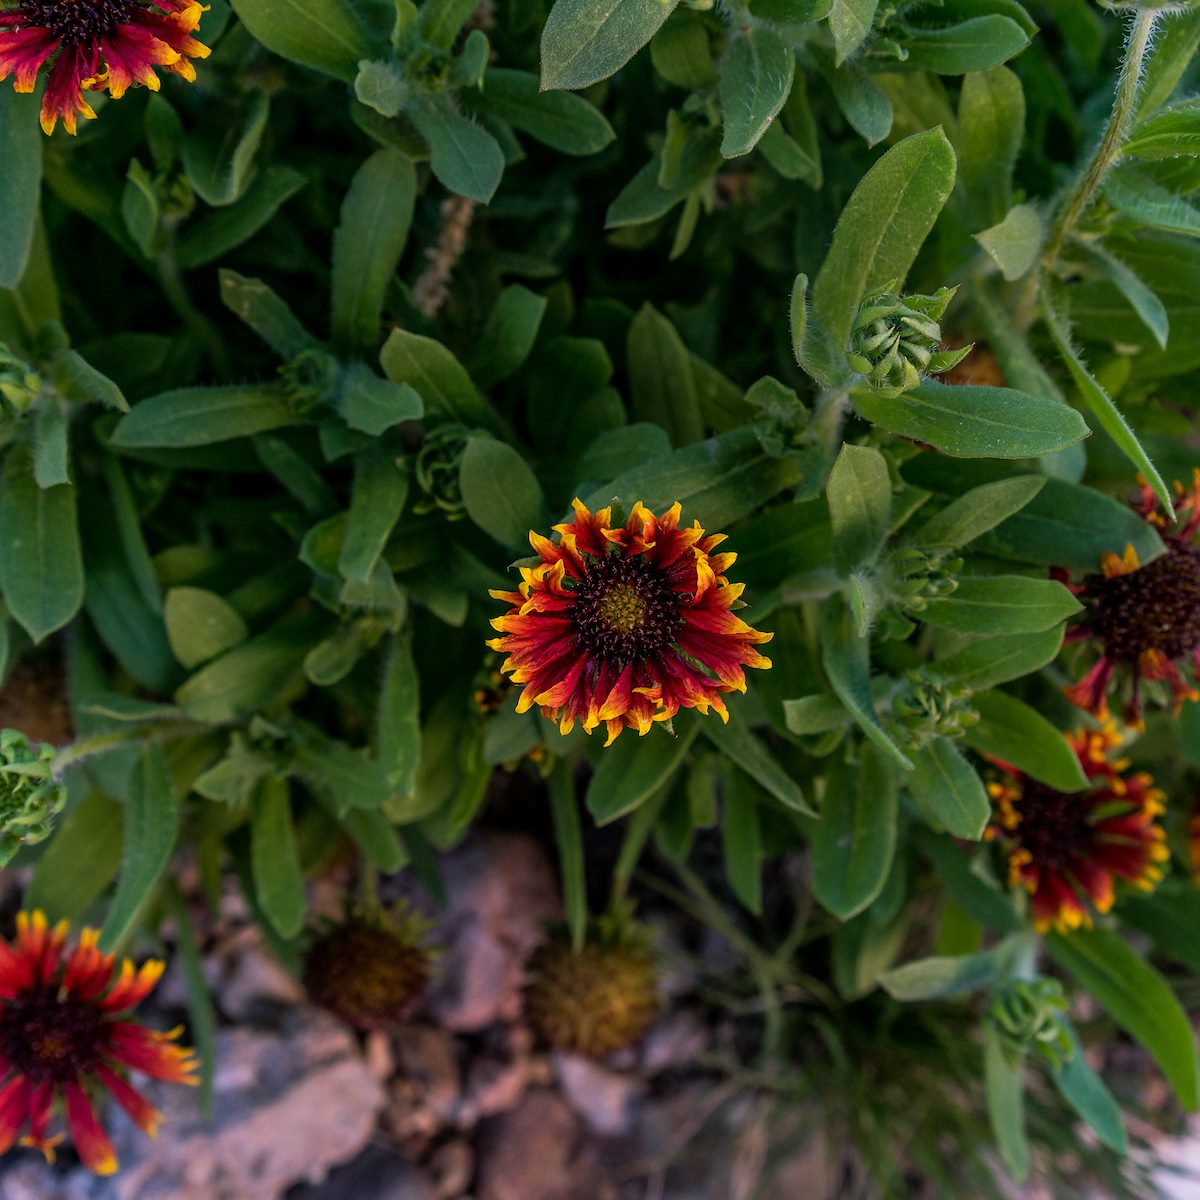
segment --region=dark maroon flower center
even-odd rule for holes
[[[142,6],[135,0],[25,0],[21,8],[29,24],[46,28],[65,44],[71,46],[90,44],[112,33],[118,25],[128,22],[131,14]]]
[[[682,618],[679,607],[681,597],[670,585],[664,572],[642,556],[626,557],[619,554],[611,554],[590,562],[587,574],[579,585],[571,612],[581,646],[590,657],[621,664],[655,657],[674,643]]]
[[[1084,594],[1092,609],[1094,628],[1108,655],[1118,661],[1135,664],[1144,652],[1154,650],[1175,661],[1200,648],[1200,547],[1168,539],[1166,552],[1145,566],[1127,574],[1108,578],[1099,575],[1086,577]]]
[[[1045,869],[1059,869],[1070,864],[1090,847],[1094,837],[1092,821],[1093,799],[1086,793],[1063,793],[1027,778],[1022,785],[1022,795],[1014,807],[1021,818],[1013,836],[1030,852],[1034,864]]]
[[[105,1042],[103,1015],[94,1007],[52,988],[46,988],[25,993],[0,1006],[0,1058],[7,1059],[19,1073],[35,1084],[46,1082],[62,1084],[89,1074],[100,1063]]]

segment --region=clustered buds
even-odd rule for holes
[[[38,843],[50,835],[54,819],[66,803],[66,788],[54,778],[53,766],[57,751],[48,744],[33,744],[17,730],[0,730],[0,867],[6,865],[22,845]]]
[[[937,736],[958,737],[966,729],[978,723],[979,715],[970,705],[973,690],[960,684],[953,684],[925,666],[906,673],[904,688],[892,702],[892,719],[913,749],[921,749]]]
[[[1015,1061],[1030,1049],[1034,1049],[1057,1067],[1072,1059],[1074,1051],[1072,1041],[1061,1020],[1068,1005],[1062,986],[1057,980],[1041,978],[1033,981],[1014,980],[994,996],[988,1008],[987,1018],[998,1034],[1010,1060]]]
[[[430,980],[433,954],[423,942],[427,924],[403,908],[390,911],[356,912],[324,930],[311,945],[304,960],[303,981],[312,1001],[361,1030],[388,1029],[413,1013]]]
[[[323,404],[332,404],[338,393],[340,384],[340,368],[336,359],[324,351],[317,349],[309,349],[302,352],[279,369],[290,406],[300,416]]]
[[[639,1042],[661,1007],[655,956],[647,931],[622,915],[601,918],[591,923],[583,947],[576,951],[566,928],[556,928],[530,960],[524,1010],[535,1033],[557,1049],[599,1058]]]
[[[890,637],[907,637],[914,628],[912,618],[918,619],[930,601],[947,597],[958,588],[958,572],[962,569],[963,559],[956,552],[945,550],[931,550],[915,547],[902,547],[889,554],[886,565],[885,591],[891,606],[880,618],[881,632]]]
[[[924,375],[945,372],[958,364],[971,350],[970,346],[938,352],[942,336],[939,322],[957,289],[943,287],[931,295],[900,296],[895,293],[896,281],[891,282],[863,299],[852,329],[848,358],[850,366],[862,375],[873,389],[888,395],[896,396],[917,387]]]

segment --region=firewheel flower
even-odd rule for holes
[[[1085,606],[1085,619],[1068,631],[1068,642],[1097,642],[1102,654],[1080,682],[1065,690],[1071,700],[1103,720],[1107,719],[1109,691],[1114,683],[1129,682],[1123,713],[1126,722],[1141,728],[1141,691],[1143,682],[1168,684],[1177,707],[1184,701],[1200,698],[1195,682],[1200,666],[1200,545],[1196,544],[1200,521],[1200,469],[1188,489],[1177,484],[1176,521],[1172,523],[1161,510],[1149,486],[1144,483],[1137,512],[1161,533],[1166,549],[1162,555],[1143,566],[1131,544],[1120,557],[1110,552],[1102,560],[1102,574],[1089,575],[1071,589]]]
[[[501,668],[523,687],[516,710],[526,712],[535,704],[567,734],[578,720],[589,734],[604,721],[610,744],[627,726],[645,734],[655,722],[669,721],[682,707],[715,712],[726,722],[729,716],[721,694],[745,689],[745,667],[769,668],[772,663],[754,648],[774,635],[757,631],[734,614],[745,585],[729,583],[724,574],[737,555],[713,552],[726,535],[707,535],[698,523],[680,529],[680,503],[658,517],[638,501],[624,525],[613,528],[611,507],[592,513],[576,498],[573,521],[555,526],[557,542],[531,531],[530,541],[541,562],[523,569],[519,591],[492,591],[490,595],[509,604],[510,611],[490,622],[502,635],[487,644],[508,655]]]
[[[129,1070],[169,1082],[195,1085],[197,1062],[192,1052],[174,1044],[179,1030],[161,1034],[129,1021],[129,1012],[151,992],[161,976],[164,964],[150,960],[138,970],[126,959],[117,970],[116,958],[98,950],[99,931],[85,928],[76,946],[66,953],[67,924],[63,921],[51,929],[41,912],[19,914],[16,942],[0,941],[0,1155],[9,1149],[28,1122],[28,1132],[20,1144],[39,1148],[49,1160],[63,1136],[48,1134],[55,1099],[63,1101],[67,1130],[83,1163],[97,1174],[112,1174],[117,1166],[114,1150],[92,1106],[99,1093],[106,1090],[142,1129],[153,1137],[162,1117],[128,1081]]]
[[[207,57],[211,51],[192,36],[206,7],[195,0],[22,0],[13,7],[0,8],[0,82],[14,74],[16,92],[33,92],[40,69],[49,63],[49,75],[41,111],[41,127],[50,135],[60,119],[69,133],[76,134],[78,114],[90,119],[96,115],[84,95],[85,91],[107,91],[117,100],[136,82],[157,91],[161,83],[154,70],[158,66],[191,82],[197,77],[191,60]]]
[[[1163,796],[1146,773],[1127,774],[1128,760],[1111,760],[1110,753],[1121,741],[1111,723],[1098,730],[1080,730],[1067,736],[1089,781],[1089,788],[1076,793],[1062,793],[1005,764],[999,764],[1004,778],[988,785],[996,817],[985,835],[1003,846],[1008,856],[1010,886],[1028,892],[1035,926],[1040,933],[1053,928],[1061,932],[1091,924],[1091,909],[1103,914],[1113,906],[1115,881],[1122,880],[1139,890],[1151,891],[1160,880],[1169,854],[1164,832],[1156,819],[1163,813]]]

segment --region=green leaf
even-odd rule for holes
[[[269,96],[258,90],[247,95],[219,121],[202,122],[184,141],[182,158],[189,179],[199,195],[207,204],[215,206],[231,205],[246,193],[254,170],[254,160],[266,130],[269,111]],[[149,255],[150,249],[144,246],[143,250]]]
[[[1186,891],[1168,891],[1161,888],[1151,896],[1128,896],[1121,901],[1121,917],[1124,922],[1148,934],[1165,954],[1188,967],[1192,973],[1200,973],[1200,892],[1188,886]]]
[[[991,803],[976,771],[952,741],[939,735],[927,746],[912,753],[914,770],[906,785],[908,792],[921,811],[938,826],[953,836],[975,841],[981,838],[991,816]]]
[[[795,68],[795,55],[790,46],[765,27],[752,27],[732,39],[720,66],[720,102],[724,128],[721,152],[724,158],[738,157],[751,151],[780,112],[791,90]]]
[[[823,72],[839,107],[850,126],[864,138],[869,146],[874,146],[888,137],[893,127],[894,113],[892,101],[871,75],[852,66],[844,66],[834,69],[831,61]]]
[[[463,502],[468,515],[475,524],[503,544],[515,548],[528,546],[530,530],[538,529],[544,524],[545,502],[540,483],[526,461],[510,445],[488,438],[470,438],[461,462],[459,478]]]
[[[665,428],[674,446],[681,447],[697,442],[705,433],[688,352],[674,326],[647,302],[639,311],[630,326],[627,343],[628,363],[633,415],[635,419],[654,423]]]
[[[178,662],[186,668],[193,669],[242,643],[249,636],[245,620],[222,597],[208,590],[192,587],[175,587],[166,592],[164,618],[171,650]]]
[[[860,303],[869,292],[894,280],[902,282],[954,185],[956,157],[941,128],[907,137],[888,150],[859,182],[837,221],[831,245],[812,289],[812,317],[827,334],[836,353],[849,345],[851,327]]]
[[[196,720],[218,724],[246,719],[301,679],[303,660],[314,641],[312,624],[285,621],[210,662],[189,678],[175,694],[176,703]]]
[[[1121,293],[1153,336],[1161,349],[1166,349],[1169,333],[1169,318],[1165,307],[1160,299],[1131,268],[1099,242],[1087,242],[1080,246],[1088,256],[1098,263],[1107,278]]]
[[[856,568],[872,565],[889,533],[892,502],[892,489],[886,460],[877,449],[844,444],[833,467],[827,485],[827,495],[833,532],[833,559],[839,574],[846,579]]]
[[[560,869],[564,906],[573,944],[578,952],[584,944],[589,919],[583,837],[573,778],[569,764],[564,760],[557,765],[550,778],[549,790]]]
[[[833,0],[828,19],[835,47],[836,65],[840,66],[859,49],[871,31],[879,0]]]
[[[430,166],[437,179],[449,190],[479,203],[488,204],[499,185],[505,166],[504,154],[499,144],[489,131],[443,103],[434,100],[412,105],[406,113],[430,147]]]
[[[965,458],[1017,458],[1038,457],[1056,452],[1085,438],[1089,431],[1080,414],[1069,407],[1007,388],[978,385],[951,386],[929,381],[893,399],[862,387],[852,390],[851,401],[862,417],[893,433],[934,446],[949,456]]]
[[[1058,964],[1073,976],[1125,1031],[1143,1045],[1157,1062],[1185,1109],[1193,1112],[1199,1104],[1196,1041],[1187,1016],[1165,979],[1117,935],[1103,928],[1079,929],[1066,935],[1051,933],[1046,938],[1047,949]]]
[[[1063,629],[1057,625],[1039,633],[1010,635],[985,638],[935,663],[937,672],[952,682],[976,692],[1029,675],[1051,662],[1057,655],[1063,640]]]
[[[767,746],[732,713],[727,724],[714,720],[705,721],[702,728],[707,738],[728,759],[740,768],[768,793],[790,810],[816,816],[815,812],[805,799],[800,787],[783,769],[771,754]]]
[[[535,344],[547,306],[547,299],[518,284],[507,286],[500,294],[470,362],[472,375],[482,388],[488,388],[512,376],[528,358]]]
[[[365,161],[355,174],[341,208],[339,224],[334,234],[332,278],[332,336],[335,347],[346,355],[357,350],[374,351],[381,341],[384,298],[408,238],[416,195],[416,175],[411,162],[396,150],[382,148]]]
[[[0,288],[15,288],[24,274],[33,243],[41,192],[43,139],[38,123],[38,98],[33,95],[19,94],[7,87],[0,89],[0,161],[5,167],[0,173]]]
[[[1102,186],[1106,198],[1118,212],[1140,225],[1193,237],[1200,236],[1200,210],[1183,198],[1132,168],[1110,172]]]
[[[1144,73],[1142,85],[1136,100],[1137,111],[1142,114],[1150,114],[1166,103],[1193,60],[1200,45],[1200,10],[1194,9],[1166,13],[1156,28],[1154,41]]]
[[[822,734],[843,728],[850,723],[851,717],[844,704],[836,697],[823,694],[818,694],[782,701],[786,726],[790,732],[803,736]]]
[[[401,870],[407,861],[406,853],[391,823],[382,811],[369,809],[353,809],[342,818],[343,826],[368,860],[382,871],[392,873]]]
[[[368,758],[363,751],[309,729],[304,729],[293,741],[293,769],[308,787],[323,795],[340,815],[352,808],[381,809],[390,798],[390,791],[383,767],[378,761]]]
[[[803,477],[803,469],[791,458],[774,458],[766,453],[753,429],[741,428],[633,467],[585,497],[585,502],[593,511],[617,496],[629,505],[639,499],[657,512],[679,500],[689,520],[697,519],[709,530],[718,530],[747,515]]]
[[[689,133],[669,187],[662,184],[662,155],[658,153],[644,166],[617,196],[606,213],[605,227],[610,229],[642,224],[659,219],[709,181],[721,163],[719,132],[711,128],[693,129]]]
[[[1140,122],[1127,137],[1121,148],[1121,155],[1151,160],[1200,155],[1200,105],[1194,97],[1180,102]]]
[[[573,90],[586,87],[615,73],[654,35],[672,13],[677,0],[556,0],[543,29],[541,44],[541,86],[545,89]]]
[[[762,914],[762,873],[763,851],[759,809],[751,793],[737,787],[737,774],[732,772],[727,781],[721,824],[724,867],[726,878],[735,896],[751,913]]]
[[[125,806],[122,863],[118,885],[101,931],[100,947],[107,952],[114,950],[127,938],[142,908],[157,885],[169,861],[178,836],[181,806],[164,752],[155,744],[144,748],[133,773]]]
[[[898,748],[884,729],[876,712],[870,690],[869,639],[859,637],[851,613],[840,595],[834,595],[826,601],[822,616],[821,639],[822,664],[832,689],[871,740],[889,757],[907,771],[913,770],[913,764],[905,753]]]
[[[121,390],[112,380],[92,366],[79,354],[71,349],[64,348],[55,351],[51,359],[51,372],[55,385],[65,398],[80,403],[96,403],[123,413],[129,411],[129,406]]]
[[[607,824],[635,810],[668,782],[683,762],[698,731],[698,724],[692,719],[674,736],[656,726],[644,736],[634,736],[628,730],[603,752],[601,760],[589,784],[586,799],[587,807],[598,825]]]
[[[277,775],[269,775],[261,782],[251,815],[251,860],[255,892],[263,912],[281,937],[288,939],[296,937],[303,928],[307,904],[292,815],[288,784]]]
[[[580,97],[564,93],[541,92],[537,77],[526,72],[490,66],[484,80],[483,101],[489,111],[539,141],[564,154],[583,156],[597,153],[613,141],[615,134],[602,113],[592,104]]]
[[[996,67],[988,71],[964,75],[959,101],[956,145],[958,153],[959,177],[977,217],[977,225],[994,226],[1012,208],[1012,177],[1025,125],[1025,100],[1020,78],[1006,67]]]
[[[383,678],[379,696],[376,733],[379,760],[389,785],[395,795],[406,797],[413,793],[422,747],[420,712],[420,679],[413,659],[411,637],[401,634],[392,638],[384,660]]]
[[[1045,478],[1037,476],[1018,476],[973,488],[953,501],[944,509],[922,525],[906,538],[907,542],[920,546],[957,549],[973,541],[1028,505],[1046,484]]]
[[[710,47],[708,33],[702,20],[687,8],[678,10],[654,36],[650,43],[651,57],[656,71],[667,81],[680,87],[695,89],[706,87],[717,81],[717,74]]]
[[[1128,1150],[1128,1142],[1120,1107],[1112,1094],[1086,1060],[1076,1032],[1069,1022],[1059,1017],[1072,1042],[1073,1055],[1068,1061],[1051,1065],[1051,1076],[1063,1096],[1106,1146],[1123,1156]]]
[[[409,476],[399,469],[393,455],[365,452],[357,456],[350,509],[338,565],[341,573],[345,579],[365,584],[369,582],[393,529],[400,518],[409,490]]]
[[[897,834],[898,789],[894,766],[873,744],[863,743],[857,766],[838,760],[827,776],[820,816],[812,835],[812,888],[819,902],[843,922],[865,909],[880,895],[892,866]]]
[[[1107,393],[1088,371],[1078,353],[1072,346],[1065,292],[1049,274],[1043,272],[1040,293],[1041,312],[1049,332],[1083,399],[1093,414],[1124,455],[1148,481],[1169,515],[1173,517],[1174,509],[1170,492],[1134,432]]]
[[[34,477],[32,448],[20,442],[8,449],[0,491],[0,590],[11,617],[23,627],[36,644],[71,621],[83,604],[85,587],[74,486],[65,484],[46,489],[39,487]]]
[[[372,58],[372,37],[355,4],[348,0],[231,0],[235,12],[252,35],[266,47],[282,57],[350,83],[354,80],[360,60]]]
[[[1045,235],[1045,223],[1040,213],[1030,204],[1021,204],[1012,208],[1000,223],[974,235],[975,240],[981,245],[999,268],[1004,279],[1011,282],[1020,278],[1033,268],[1040,254]]]
[[[985,988],[995,979],[1007,956],[1007,947],[1003,951],[998,947],[979,953],[957,956],[936,956],[914,960],[884,972],[877,981],[893,998],[903,1002],[913,1002],[958,996]]]
[[[941,75],[961,75],[997,67],[1024,49],[1031,41],[1025,30],[1012,18],[996,13],[988,13],[948,27],[931,29],[910,30],[899,42],[908,53],[904,64],[907,69],[931,71]]]
[[[1096,489],[1049,478],[1036,496],[1022,509],[979,537],[973,548],[981,552],[1016,561],[1092,573],[1098,571],[1105,552],[1121,553],[1131,544],[1143,564],[1163,553],[1162,541],[1153,527],[1123,502]]]
[[[221,299],[228,308],[253,330],[284,360],[291,360],[307,350],[320,349],[320,344],[303,327],[285,302],[267,285],[260,280],[245,277],[226,268],[219,272]]]
[[[99,790],[88,793],[60,824],[52,839],[40,854],[24,898],[30,910],[43,910],[51,924],[63,919],[74,921],[82,917],[104,892],[117,874],[121,863],[124,807]]]
[[[985,1091],[990,1121],[1006,1168],[1017,1184],[1024,1183],[1030,1172],[1029,1148],[1025,1130],[1024,1099],[1024,1055],[1019,1056],[1015,1062],[1011,1061],[1001,1036],[992,1024],[984,1024],[985,1050],[984,1073]]]
[[[243,196],[234,203],[205,216],[189,226],[180,240],[178,254],[180,266],[187,270],[200,267],[224,257],[227,253],[246,242],[266,226],[278,210],[308,183],[305,175],[288,167],[271,166],[264,169],[253,181]]]
[[[281,389],[264,385],[230,385],[210,388],[187,388],[161,393],[141,401],[116,424],[109,443],[123,448],[181,448],[207,445],[258,434],[299,422]]]
[[[995,690],[973,696],[971,703],[981,719],[965,731],[964,742],[973,749],[1011,764],[1026,774],[1061,792],[1068,793],[1087,787],[1087,780],[1076,754],[1060,730],[1050,723],[1040,712],[1012,696]]]
[[[378,437],[398,424],[418,419],[424,415],[424,404],[420,395],[408,384],[397,384],[381,378],[363,363],[352,363],[344,371],[337,401],[338,411],[350,429]]]
[[[499,433],[499,422],[495,414],[481,397],[463,366],[445,346],[434,340],[397,328],[391,332],[380,353],[380,361],[387,377],[395,383],[410,385],[422,397],[427,415],[440,414],[468,427],[480,426]]]
[[[959,578],[956,590],[946,596],[929,600],[917,617],[927,623],[965,633],[1002,635],[1039,632],[1053,627],[1082,610],[1082,606],[1064,585],[1056,581],[1002,575],[996,576]]]

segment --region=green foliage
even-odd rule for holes
[[[1089,1061],[1110,1020],[1147,1049],[1185,1108],[1200,1101],[1188,988],[1171,972],[1200,967],[1187,829],[1200,766],[1196,718],[1173,712],[1158,657],[1111,654],[1110,710],[1121,715],[1137,660],[1147,733],[1125,727],[1121,748],[1167,795],[1158,891],[1122,879],[1081,929],[1045,922],[1010,856],[1005,780],[1067,806],[1086,804],[1097,781],[1063,734],[1090,721],[1062,695],[1105,651],[1094,597],[1115,560],[1169,566],[1191,534],[1160,514],[1188,514],[1200,365],[1200,124],[1197,11],[1113,13],[1008,0],[727,0],[540,0],[496,7],[465,0],[235,0],[203,16],[200,79],[103,105],[96,125],[45,141],[33,97],[0,89],[0,675],[64,657],[75,742],[55,750],[0,734],[0,857],[33,867],[26,899],[55,917],[99,917],[106,948],[175,929],[198,1037],[212,1041],[213,1019],[175,874],[195,860],[216,903],[227,866],[281,961],[294,967],[310,922],[308,884],[335,852],[361,873],[410,871],[436,901],[439,860],[503,803],[535,829],[549,811],[573,941],[654,893],[720,933],[738,963],[695,1002],[726,1009],[738,1032],[711,1070],[777,1103],[793,1094],[861,1158],[863,1191],[906,1195],[915,1172],[944,1194],[1000,1195],[995,1172],[1053,1178],[1060,1161],[1108,1165],[1129,1147],[1119,1104]],[[596,682],[566,610],[584,586],[566,564],[552,602],[521,591],[559,568],[525,556],[566,519],[576,498],[622,527],[639,501],[660,516],[678,502],[687,545],[672,565],[673,596],[703,595],[694,542],[727,533],[721,574],[746,590],[703,631],[720,647],[739,620],[773,635],[745,688],[721,656],[677,658],[729,706],[704,708],[678,678],[684,711],[613,733],[619,671],[562,724],[546,694]],[[559,621],[546,670],[506,674],[488,640],[506,606],[529,620]],[[1075,1028],[1062,1005],[1081,992],[1107,1016]],[[1148,639],[1155,595],[1120,610]],[[639,673],[628,693],[654,710],[655,679]],[[1191,688],[1190,644],[1172,658]]]

